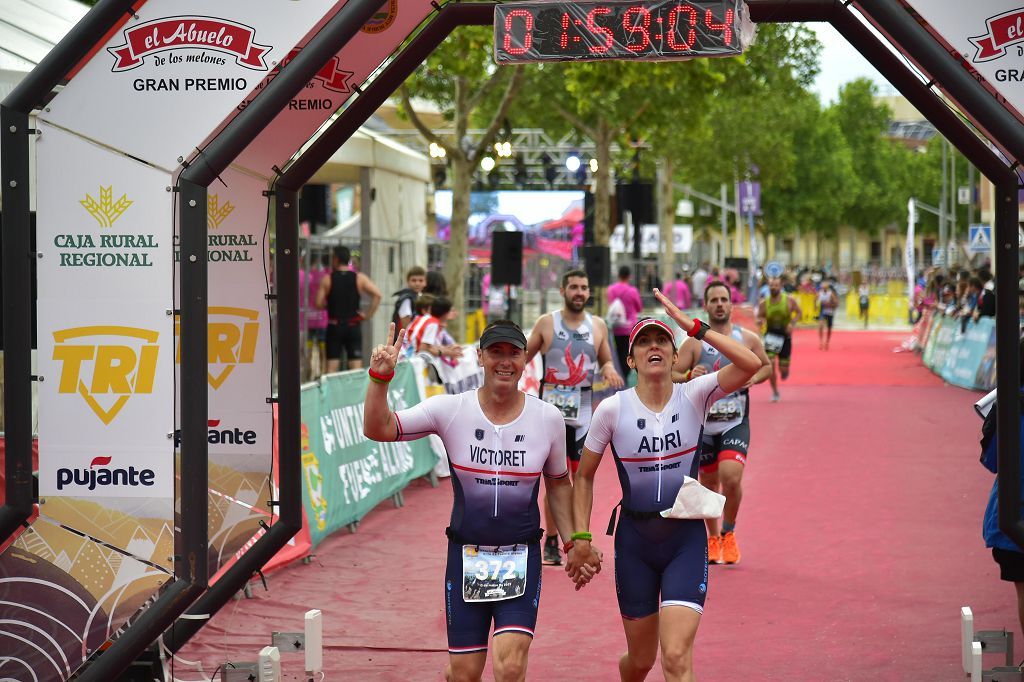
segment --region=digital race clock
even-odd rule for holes
[[[539,1],[498,3],[494,11],[495,61],[499,64],[571,60],[578,61],[608,59],[655,60],[683,59],[701,56],[732,56],[743,52],[740,37],[741,13],[745,8],[741,0],[657,0],[641,2]]]

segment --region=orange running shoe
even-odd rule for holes
[[[708,560],[709,564],[723,564],[722,549],[722,544],[720,536],[715,535],[708,537]]]
[[[737,564],[740,560],[741,556],[735,536],[735,532],[728,532],[721,538],[721,554],[722,558],[726,564]]]

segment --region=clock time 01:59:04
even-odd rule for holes
[[[742,51],[737,28],[742,6],[741,0],[696,0],[689,2],[674,0],[655,0],[643,2],[574,2],[546,1],[506,3],[495,6],[495,61],[500,64],[546,61],[617,59],[663,60],[737,55]]]

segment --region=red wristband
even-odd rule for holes
[[[389,382],[393,379],[395,375],[394,371],[387,375],[383,375],[376,372],[371,368],[367,370],[369,377],[374,380],[381,383],[385,383]]]
[[[574,542],[572,541],[568,541],[563,544],[563,553],[566,554],[574,547]]]
[[[687,332],[687,336],[693,338],[697,336],[701,329],[706,323],[700,320],[693,320],[693,325],[689,331]]]

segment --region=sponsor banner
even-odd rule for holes
[[[995,322],[993,317],[982,317],[976,322],[968,322],[965,329],[960,319],[937,316],[930,332],[923,356],[924,364],[949,383],[969,389],[988,391],[995,387]]]
[[[171,300],[173,252],[172,204],[173,196],[166,188],[173,183],[169,174],[40,122],[41,135],[36,143],[37,209],[38,290],[39,306],[77,306],[77,296],[122,302],[130,292],[135,299],[148,298],[168,309]]]
[[[96,446],[60,447],[52,446],[46,449],[46,457],[41,458],[39,473],[39,491],[41,496],[50,495],[86,498],[134,497],[153,498],[168,498],[174,495],[174,462],[167,454],[167,447],[148,452],[137,449],[126,450],[121,447],[100,447]]]
[[[282,167],[349,98],[392,53],[397,50],[413,31],[435,9],[430,0],[388,0],[363,28],[333,57],[327,62],[306,86],[239,157],[235,163],[269,177],[273,176],[272,166]],[[254,91],[237,106],[243,110],[276,75],[277,69],[273,69]],[[300,52],[301,46],[290,51],[281,62],[280,67]]]
[[[113,446],[120,450],[139,453],[137,464],[162,472],[165,466],[147,458],[159,456],[171,463],[173,450],[174,380],[170,340],[173,336],[172,318],[161,306],[130,301],[73,299],[70,294],[61,307],[53,301],[39,301],[38,330],[39,401],[40,467],[54,472],[62,463],[60,456],[49,462],[55,449],[91,451]],[[163,480],[149,494],[172,495],[171,479]]]
[[[181,156],[187,157],[236,110],[238,105],[307,34],[342,5],[336,0],[263,0],[221,0],[214,4],[200,0],[148,0],[110,37],[40,114],[42,118],[166,169],[177,168]]]
[[[426,438],[409,442],[379,443],[366,439],[362,430],[362,409],[368,378],[366,372],[349,372],[323,377],[319,383],[305,388],[301,394],[303,435],[302,444],[303,501],[313,547],[332,532],[363,517],[379,503],[402,489],[413,479],[427,474],[437,462]],[[400,410],[419,403],[420,399],[412,364],[405,362],[399,364],[389,388],[389,399],[392,409]]]
[[[174,580],[170,574],[40,517],[0,554],[0,601],[4,626],[0,632],[0,646],[8,679],[66,680],[107,640],[118,636],[162,586]],[[109,524],[122,520],[112,515]]]
[[[985,81],[988,87],[1003,98],[1017,113],[1024,112],[1024,4],[1016,0],[975,0],[971,2],[937,2],[925,0],[911,0],[907,3],[912,5],[933,32],[958,56],[964,59],[966,67]]]

